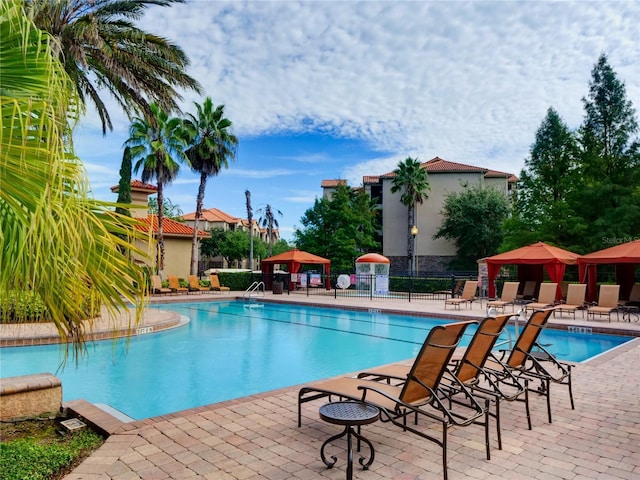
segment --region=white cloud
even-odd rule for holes
[[[298,219],[289,215],[302,205],[293,203],[321,195],[320,182],[323,178],[345,177],[352,185],[360,185],[363,175],[378,175],[392,170],[409,155],[425,161],[437,155],[448,160],[519,174],[547,109],[552,105],[571,128],[577,128],[584,116],[581,98],[587,94],[593,66],[602,52],[626,86],[628,99],[640,109],[640,3],[636,1],[538,1],[516,2],[494,1],[263,1],[247,2],[198,0],[168,8],[152,7],[141,21],[142,27],[165,36],[183,48],[192,62],[189,73],[203,84],[203,95],[186,92],[182,110],[193,111],[192,102],[210,96],[216,104],[224,104],[227,117],[233,120],[236,135],[245,138],[275,134],[322,132],[334,137],[359,140],[381,155],[364,161],[348,152],[328,155],[322,148],[298,154],[271,152],[269,164],[260,165],[240,152],[241,160],[214,180],[206,198],[209,206],[218,206],[240,217],[244,188],[250,188],[258,203],[272,203],[287,211],[287,224]],[[113,109],[117,132],[108,146],[101,138],[95,113],[85,120],[84,140],[76,142],[91,170],[102,161],[112,169],[98,174],[117,184],[122,142],[127,138],[128,119]],[[172,200],[195,205],[190,191],[175,198],[182,183],[193,184],[190,179],[171,188]]]
[[[320,128],[348,138],[366,139],[382,151],[417,151],[424,159],[438,155],[452,160],[492,166],[503,165],[517,172],[548,106],[553,105],[572,128],[582,120],[581,97],[586,94],[590,71],[602,50],[621,71],[637,72],[638,66],[638,2],[212,2],[198,1],[174,7],[171,15],[161,8],[145,18],[145,24],[166,34],[184,48],[193,62],[191,73],[202,82],[206,93],[225,105],[240,135]],[[638,103],[638,79],[626,78],[634,84],[629,90],[630,98]]]

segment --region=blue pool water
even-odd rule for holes
[[[176,311],[192,320],[187,326],[163,332],[135,337],[128,341],[105,341],[92,343],[78,365],[70,360],[62,371],[56,371],[62,358],[61,349],[58,345],[0,349],[1,376],[6,377],[45,372],[53,372],[62,379],[64,400],[84,399],[90,402],[107,404],[136,419],[141,419],[328,377],[410,358],[416,355],[430,328],[446,321],[426,318],[276,304],[246,306],[241,302],[230,301],[157,306],[151,307]],[[548,329],[542,333],[541,343],[550,344],[549,349],[562,360],[579,362],[628,341],[630,337],[576,334]],[[468,342],[475,328],[469,328],[462,343]]]

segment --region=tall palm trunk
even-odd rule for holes
[[[158,211],[157,215],[158,219],[158,232],[157,241],[159,253],[158,263],[157,267],[159,273],[162,277],[162,273],[164,266],[165,250],[163,230],[163,218],[164,220],[163,209],[164,198],[163,191],[163,186],[162,182],[158,182],[157,187],[158,188],[157,195]]]
[[[202,215],[202,210],[207,180],[207,173],[202,171],[200,178],[200,183],[197,198],[196,209],[194,221],[192,243],[190,275],[197,275],[197,270],[199,258],[198,251],[198,222]]]
[[[412,225],[413,215],[413,209],[411,206],[407,209],[408,215],[408,223],[407,238],[408,242],[407,246],[408,258],[408,272],[413,274],[412,270],[413,264],[413,237],[411,232],[413,224]]]
[[[250,244],[249,257],[249,268],[253,273],[253,223],[252,221],[253,219],[251,201],[251,194],[249,190],[245,190],[246,201],[247,215],[249,227]]]

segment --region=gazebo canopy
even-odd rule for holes
[[[287,269],[289,273],[297,273],[303,264],[319,264],[326,267],[324,273],[326,274],[327,282],[327,288],[330,288],[330,260],[307,252],[296,249],[293,249],[265,259],[261,262],[263,273],[273,274],[274,266],[282,264],[287,265]]]
[[[587,298],[594,301],[597,297],[597,288],[596,265],[601,264],[611,264],[616,265],[616,281],[621,287],[621,298],[627,299],[635,282],[635,273],[636,265],[640,264],[640,240],[634,240],[629,242],[617,245],[582,256],[578,258],[579,272],[579,277],[582,282],[588,283]]]
[[[386,257],[382,255],[375,253],[369,253],[363,255],[359,257],[354,261],[357,263],[371,263],[386,264],[390,264],[390,260]]]
[[[495,298],[495,280],[501,267],[506,264],[527,265],[540,266],[536,269],[539,273],[535,275],[541,279],[542,275],[542,267],[544,266],[552,282],[557,283],[556,299],[562,299],[561,283],[567,265],[577,264],[578,254],[542,242],[538,242],[531,245],[523,247],[507,252],[486,258],[489,288],[488,295]]]

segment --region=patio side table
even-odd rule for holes
[[[365,463],[366,457],[361,456],[359,460],[360,465],[366,470],[370,467],[374,460],[375,453],[373,445],[371,442],[360,434],[360,426],[376,422],[380,416],[380,410],[376,407],[363,402],[345,401],[327,403],[319,408],[320,419],[329,423],[345,426],[344,431],[327,439],[323,444],[320,451],[322,460],[328,468],[332,468],[335,464],[337,460],[337,456],[331,456],[332,461],[327,460],[325,453],[325,448],[329,443],[346,435],[347,439],[347,469],[346,476],[347,480],[352,480],[353,476],[353,457],[352,436],[355,436],[358,441],[358,445],[357,450],[360,451],[360,441],[364,442],[369,447],[370,453],[370,457]],[[357,426],[357,431],[353,428]]]

